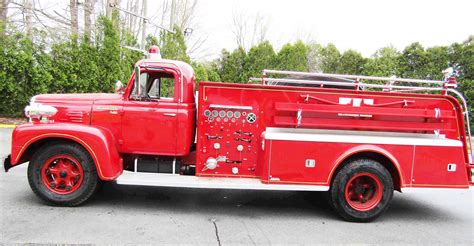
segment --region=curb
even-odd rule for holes
[[[15,128],[16,126],[17,125],[11,124],[0,124],[0,128]]]

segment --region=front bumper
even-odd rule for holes
[[[7,155],[9,156],[4,160],[3,166],[4,165],[5,172],[8,172],[9,169],[12,168],[11,161],[11,155]]]

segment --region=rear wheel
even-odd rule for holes
[[[330,198],[329,201],[338,214],[348,221],[361,222],[371,221],[379,216],[388,208],[393,196],[393,182],[390,174],[386,168],[376,161],[368,159],[358,159],[347,164],[336,174],[329,193]]]
[[[63,206],[76,206],[88,200],[96,191],[99,182],[95,166],[92,159],[87,151],[81,146],[77,144],[59,142],[52,145],[43,147],[35,153],[30,162],[28,168],[28,178],[30,186],[36,195],[48,203]]]

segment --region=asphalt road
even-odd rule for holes
[[[12,169],[6,175],[3,170],[0,174],[1,229],[0,234],[0,244],[8,243],[113,244],[183,244],[226,245],[243,244],[247,245],[316,244],[366,243],[377,244],[433,244],[450,245],[455,244],[474,245],[474,197],[472,191],[464,190],[442,191],[420,191],[401,194],[396,192],[391,208],[375,222],[362,224],[344,222],[327,207],[318,193],[304,192],[241,191],[223,190],[208,190],[119,186],[111,183],[105,184],[99,193],[89,202],[76,208],[53,207],[43,204],[30,190],[26,176],[26,164]],[[10,152],[9,147],[11,130],[0,129],[0,157]]]

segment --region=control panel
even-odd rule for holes
[[[258,134],[259,123],[258,110],[250,106],[216,105],[210,104],[201,111],[200,130],[201,130],[198,149],[201,163],[198,163],[196,173],[205,175],[254,176],[255,172],[258,141],[259,136]]]

